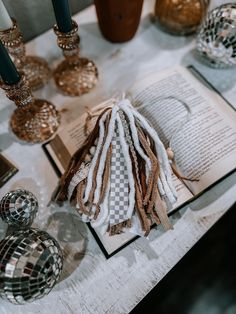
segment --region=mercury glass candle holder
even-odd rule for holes
[[[197,31],[197,29],[205,15],[207,11],[209,4],[210,0],[156,0],[155,6],[155,10],[154,15],[155,15],[155,19],[161,28],[170,33],[174,35],[189,35]]]
[[[10,120],[10,125],[13,132],[19,139],[27,142],[34,143],[38,143],[43,142],[51,137],[57,130],[59,126],[60,122],[60,115],[56,109],[54,105],[46,100],[39,99],[35,99],[32,95],[31,90],[28,85],[25,76],[21,74],[21,79],[18,84],[12,85],[8,85],[1,81],[0,86],[5,92],[7,97],[15,103],[17,107],[13,113]]]
[[[96,84],[98,80],[98,71],[96,66],[93,61],[86,58],[80,58],[80,50],[79,46],[80,40],[78,33],[78,26],[76,22],[72,20],[73,26],[71,31],[67,33],[60,32],[57,25],[54,26],[54,31],[57,36],[57,40],[58,46],[62,49],[65,59],[61,62],[59,64],[54,71],[53,75],[57,86],[64,94],[71,96],[79,96],[90,91]]]
[[[32,90],[38,89],[45,85],[49,80],[51,76],[51,71],[47,62],[43,58],[35,56],[26,56],[26,49],[24,44],[22,40],[22,34],[15,19],[12,19],[13,27],[9,29],[0,31],[0,39],[8,51],[12,58],[18,70],[24,73],[27,79],[29,85]]]

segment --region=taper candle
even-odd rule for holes
[[[68,0],[52,0],[52,2],[56,19],[58,28],[60,32],[65,33],[67,33],[71,31],[73,27],[72,22],[71,16],[70,9],[69,5]]]
[[[0,75],[4,83],[8,85],[13,85],[17,84],[20,80],[20,75],[17,70],[6,49],[1,41],[0,42]]]
[[[13,27],[13,24],[11,19],[2,1],[3,0],[0,0],[0,28],[1,32],[3,30],[9,29]]]

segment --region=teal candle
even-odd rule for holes
[[[6,49],[1,41],[0,42],[0,75],[2,79],[3,82],[8,85],[13,85],[17,84],[20,80],[21,79],[20,75],[17,70]]]
[[[73,27],[72,22],[71,16],[70,9],[69,5],[68,0],[52,0],[52,2],[56,19],[58,28],[60,32],[65,33],[67,33],[71,31]]]

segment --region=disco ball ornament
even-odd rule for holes
[[[31,229],[25,230],[19,230],[13,234],[3,239],[0,243],[0,296],[14,304],[22,304],[34,301],[48,294],[57,282],[62,271],[63,259],[61,250],[57,241],[46,232],[36,229]]]
[[[2,199],[0,203],[0,218],[5,222],[10,225],[14,227],[21,228],[19,229],[30,227],[35,217],[38,210],[38,202],[35,196],[30,192],[23,189],[19,189],[14,191],[8,192]]]
[[[196,50],[202,61],[213,67],[220,68],[225,68],[230,67],[236,65],[236,4],[230,3],[220,6],[210,11],[201,26],[197,39]]]

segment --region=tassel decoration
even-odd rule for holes
[[[54,201],[59,203],[68,201],[74,204],[83,221],[90,222],[93,227],[107,231],[111,235],[118,234],[127,230],[133,230],[140,235],[147,236],[153,223],[160,224],[167,230],[172,228],[167,215],[167,206],[173,205],[177,198],[176,192],[173,185],[171,165],[166,150],[157,133],[143,116],[133,107],[128,99],[124,99],[115,103],[113,107],[108,107],[104,109],[97,119],[96,125],[81,148],[73,156],[67,170],[60,180],[58,192]]]

